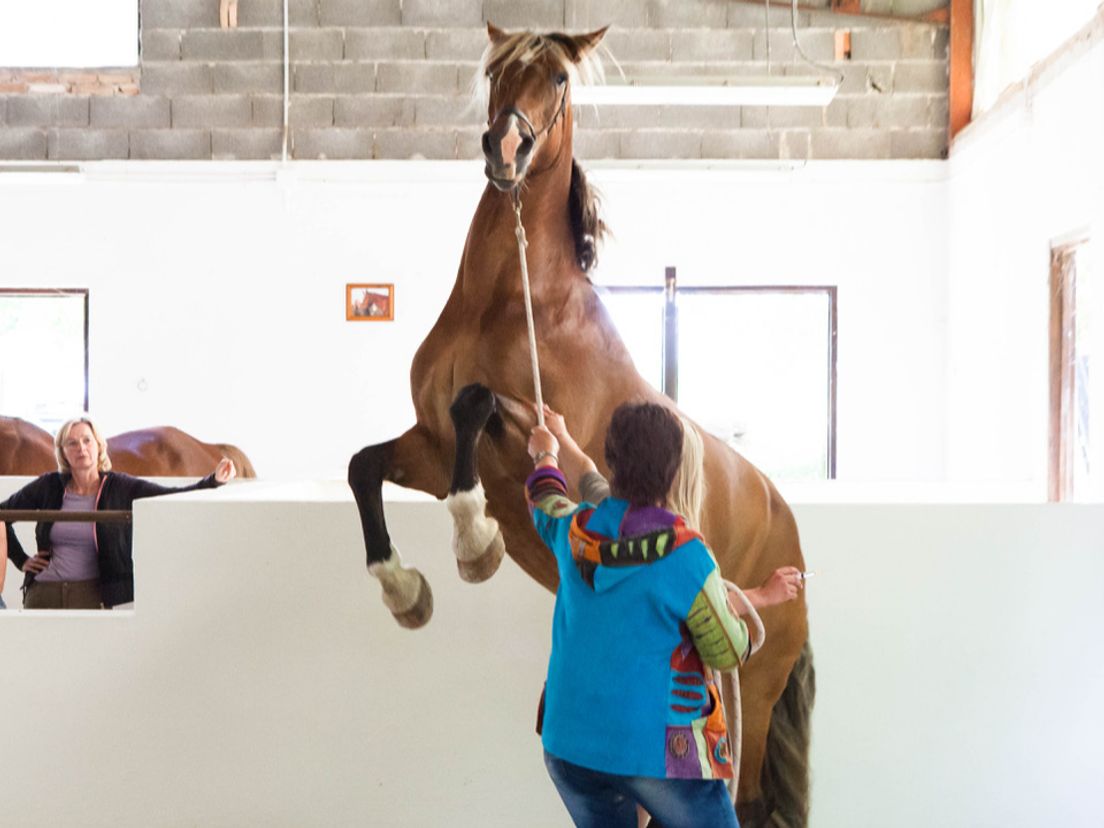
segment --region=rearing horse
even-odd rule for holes
[[[520,208],[528,243],[528,264],[544,397],[566,420],[579,443],[601,466],[604,436],[613,410],[627,400],[670,403],[641,378],[587,276],[603,229],[583,172],[572,156],[571,81],[596,67],[595,49],[606,29],[583,35],[507,33],[488,25],[490,43],[481,62],[488,99],[488,128],[482,139],[488,182],[471,224],[454,288],[437,322],[416,353],[410,375],[417,423],[399,438],[361,450],[349,463],[349,480],[360,513],[369,570],[381,583],[384,602],[402,626],[418,627],[430,620],[432,595],[421,572],[403,565],[386,529],[381,492],[384,479],[444,498],[455,521],[453,544],[461,577],[472,582],[491,577],[505,552],[546,588],[556,588],[555,561],[533,530],[521,487],[532,466],[525,447],[535,419],[526,320],[515,230],[515,198]],[[764,610],[767,642],[742,671],[742,741],[738,811],[743,824],[806,825],[808,807],[808,742],[814,680],[804,598]],[[793,514],[766,476],[714,437],[704,433],[707,494],[701,528],[728,579],[741,584],[758,584],[781,565],[804,566]]]

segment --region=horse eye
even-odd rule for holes
[[[556,85],[561,86],[567,82],[567,75],[561,72],[556,78]]]

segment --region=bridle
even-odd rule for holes
[[[542,129],[538,130],[527,116],[514,105],[498,112],[494,118],[488,120],[488,128],[503,115],[514,115],[523,127],[523,134],[533,145],[550,132],[564,115],[566,110],[566,96],[570,81],[564,81],[560,101],[550,122]],[[563,143],[557,150],[557,155],[545,169],[538,171],[534,170],[527,172],[526,177],[534,177],[557,165],[563,150]]]

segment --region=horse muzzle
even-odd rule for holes
[[[485,173],[489,181],[500,191],[508,191],[518,186],[524,178],[531,160],[536,141],[526,119],[513,112],[507,112],[497,117],[482,136],[482,148],[485,160]]]

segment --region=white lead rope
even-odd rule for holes
[[[513,192],[513,199],[516,222],[515,232],[518,244],[520,265],[527,322],[528,338],[536,404],[538,425],[544,426],[543,404],[535,330],[526,254],[527,242],[521,214],[521,203],[519,191],[515,188]]]
[[[729,790],[730,796],[735,806],[737,796],[742,747],[742,710],[739,671],[738,666],[727,673],[727,677],[732,686],[734,711],[726,711],[726,720],[729,724],[730,751],[734,770]],[[759,615],[741,589],[732,582],[725,580],[724,585],[729,595],[741,603],[746,611],[742,614],[747,620],[751,639],[749,657],[760,649],[765,640],[765,628]],[[724,705],[723,683],[720,703]]]

